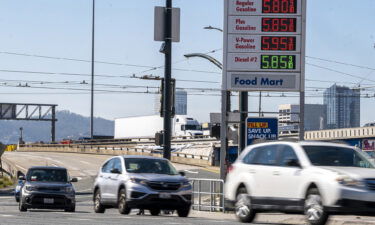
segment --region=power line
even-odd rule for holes
[[[323,66],[315,65],[317,64],[305,63],[308,65],[318,68],[326,70],[337,73],[352,77],[357,78],[363,80],[372,81],[370,82],[375,82],[375,80],[373,80],[363,77],[356,75],[351,74],[337,70],[328,68]]]
[[[91,75],[90,74],[82,73],[75,73],[55,72],[49,72],[39,71],[19,70],[14,70],[4,69],[0,69],[0,72],[11,73],[21,73],[39,75],[53,75],[72,76],[78,76],[91,77]],[[137,79],[140,77],[133,76],[117,75],[99,74],[94,75],[98,77],[115,78],[130,78],[132,79],[137,78]],[[220,82],[204,80],[197,80],[181,79],[177,79],[177,81],[184,82],[203,83],[220,83]]]
[[[42,55],[34,54],[21,53],[4,51],[0,51],[0,54],[14,55],[21,56],[32,57],[48,59],[60,60],[71,61],[80,62],[91,63],[91,60],[79,59],[75,58],[59,57]],[[100,61],[93,61],[96,63],[110,65],[121,66],[125,66],[142,68],[146,68],[148,69],[137,73],[138,74],[152,71],[164,68],[164,65],[160,66],[153,66],[136,64],[120,63],[116,62]],[[173,70],[188,72],[206,73],[209,74],[221,74],[221,72],[210,71],[196,70],[187,69],[179,68],[174,68]],[[222,50],[222,48],[218,49],[211,50],[205,53],[206,54],[210,54]],[[185,58],[172,63],[175,64],[180,63],[189,60]],[[112,77],[108,77],[106,78],[110,78]]]
[[[333,60],[321,58],[317,57],[307,56],[305,57],[308,58],[319,60],[322,61],[330,62],[342,65],[350,66],[359,68],[363,69],[374,70],[375,72],[375,68],[373,68],[365,66],[357,65],[349,63],[341,62]]]

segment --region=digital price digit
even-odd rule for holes
[[[262,3],[262,12],[265,13],[278,13],[289,14],[293,14],[297,13],[297,0],[263,0]]]
[[[262,31],[265,32],[296,32],[296,25],[297,19],[295,18],[262,18]]]
[[[261,55],[261,69],[280,69],[291,70],[296,69],[296,56],[294,55]]]
[[[296,49],[296,37],[278,36],[262,36],[261,39],[261,50],[268,51],[295,51]]]

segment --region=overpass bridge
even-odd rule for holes
[[[375,127],[360,127],[356,128],[333,129],[314,131],[305,131],[305,140],[318,141],[329,141],[336,140],[359,148],[366,152],[373,157],[375,156]]]

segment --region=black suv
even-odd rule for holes
[[[20,191],[19,211],[26,211],[30,208],[53,209],[63,209],[68,212],[75,212],[75,191],[71,182],[77,182],[77,178],[69,179],[69,177],[66,168],[58,167],[48,167],[45,166],[41,167],[31,167],[28,171],[25,177],[20,175],[19,179],[24,181]]]

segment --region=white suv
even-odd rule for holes
[[[271,142],[262,144],[253,145],[246,148],[229,170],[225,186],[225,196],[228,203],[233,203],[236,215],[241,222],[252,222],[257,212],[275,211],[289,213],[305,214],[309,225],[321,225],[326,223],[329,215],[339,214],[352,215],[375,215],[375,167],[365,154],[355,148],[345,145],[320,142],[301,142],[297,143],[283,142]]]

